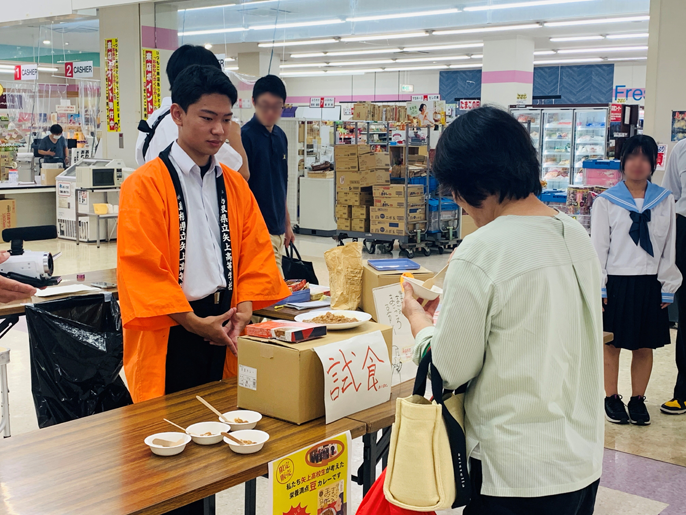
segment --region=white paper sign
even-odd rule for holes
[[[412,360],[412,353],[415,341],[411,331],[409,320],[402,313],[403,292],[400,283],[373,289],[373,293],[378,323],[393,327],[392,386],[413,379],[416,375],[417,367]]]
[[[25,64],[23,65],[16,65],[15,68],[14,80],[36,80],[38,77],[38,64]]]
[[[65,62],[65,76],[71,78],[82,78],[93,77],[93,61],[82,61],[78,62]]]
[[[325,381],[325,403],[327,424],[352,414],[388,401],[391,394],[391,364],[386,343],[380,331],[370,333],[319,347],[314,348],[323,366]]]
[[[43,290],[38,290],[35,296],[41,298],[73,293],[77,293],[93,291],[101,291],[97,288],[88,285],[78,284],[70,284],[72,285],[57,286],[49,287]]]
[[[257,369],[249,367],[243,365],[239,365],[238,386],[255,391],[257,390]]]
[[[56,113],[67,114],[71,114],[76,113],[76,107],[73,105],[60,105],[56,106]]]

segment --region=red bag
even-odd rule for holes
[[[413,511],[398,507],[388,502],[385,497],[383,490],[383,486],[385,478],[386,470],[384,470],[368,492],[357,510],[356,515],[417,515],[418,512]],[[430,515],[435,515],[435,512],[426,512]]]

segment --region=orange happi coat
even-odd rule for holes
[[[124,182],[121,189],[118,230],[118,256],[117,274],[124,331],[124,369],[133,401],[137,402],[164,395],[167,344],[170,328],[176,324],[168,314],[192,311],[178,281],[179,261],[179,221],[177,200],[170,174],[160,158],[144,164]],[[255,310],[268,306],[290,295],[290,291],[279,275],[268,232],[256,201],[246,181],[236,172],[222,165],[227,196],[234,268],[234,287],[232,307],[241,302],[252,301]],[[235,376],[237,371],[236,358],[227,350],[224,372],[224,378]]]

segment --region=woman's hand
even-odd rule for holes
[[[433,320],[435,312],[440,302],[440,297],[428,302],[422,307],[423,299],[414,299],[414,292],[412,286],[409,282],[403,282],[404,293],[403,308],[403,315],[407,318],[410,323],[412,332],[415,337],[421,330],[434,325]]]

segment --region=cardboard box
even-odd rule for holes
[[[334,157],[336,161],[340,158],[351,157],[357,157],[357,147],[354,145],[348,145],[342,144],[344,145],[334,145]]]
[[[399,221],[373,220],[370,223],[370,232],[376,234],[381,234],[403,236],[418,229],[424,231],[426,230],[426,223],[414,223],[410,222],[408,223]]]
[[[376,198],[392,197],[399,198],[405,198],[405,185],[396,185],[394,186],[375,186],[373,189],[373,196]],[[408,185],[408,197],[420,197],[424,195],[424,187],[421,185]]]
[[[340,218],[346,218],[348,219],[352,218],[352,207],[347,205],[337,204],[335,207],[335,215],[337,219]]]
[[[364,154],[358,155],[358,163],[360,171],[368,171],[372,170],[376,168],[376,160],[375,155],[370,153],[368,154]]]
[[[390,197],[383,197],[379,198],[374,198],[374,207],[402,208],[406,208],[406,205],[412,208],[420,208],[425,206],[424,202],[416,197],[409,198],[407,204],[404,199],[397,199]]]
[[[460,227],[460,239],[464,239],[468,235],[474,232],[478,229],[472,217],[463,213],[461,220]]]
[[[377,169],[368,173],[374,174],[374,181],[375,181],[374,185],[389,185],[391,177],[390,173],[388,169]]]
[[[324,374],[323,367],[313,348],[381,330],[389,351],[389,356],[392,356],[392,327],[368,322],[357,328],[343,331],[332,331],[320,339],[294,344],[251,337],[240,337],[238,344],[239,351],[238,358],[239,370],[237,400],[238,406],[242,409],[254,410],[266,416],[276,418],[297,424],[301,424],[325,416],[324,391]]]
[[[379,152],[373,153],[376,163],[375,168],[380,169],[384,169],[389,170],[391,166],[390,155],[389,153]]]
[[[350,218],[357,219],[369,219],[369,206],[355,206],[351,208],[351,214]]]
[[[346,157],[335,158],[335,167],[337,172],[358,171],[358,160],[357,156],[352,156]]]
[[[41,167],[41,185],[45,186],[47,185],[54,186],[56,183],[56,177],[65,170],[62,168],[49,168]]]
[[[345,191],[338,191],[337,194],[338,203],[343,205],[356,206],[362,206],[364,205],[369,206],[373,205],[373,198],[370,191],[361,191],[357,192]]]
[[[373,294],[373,289],[384,286],[399,283],[403,271],[386,271],[384,272],[378,271],[365,262],[363,268],[361,309],[372,316],[373,320],[377,320],[377,315],[374,303]],[[435,273],[423,267],[419,269],[411,272],[416,278],[423,281],[429,279],[435,275]]]
[[[9,228],[13,228],[17,226],[16,209],[16,199],[5,199],[0,201],[0,231]]]
[[[351,224],[351,231],[356,232],[369,232],[370,226],[370,219],[352,219]]]
[[[307,171],[307,176],[308,178],[317,179],[330,179],[335,177],[334,171],[330,171],[318,172]]]
[[[340,191],[360,191],[362,186],[361,183],[361,172],[347,172],[337,171],[336,176],[336,189]]]
[[[370,210],[370,220],[389,221],[397,221],[401,222],[408,221],[421,221],[426,220],[426,211],[424,207],[418,208],[396,208],[372,207]]]
[[[342,231],[351,231],[351,219],[342,218],[338,218],[337,221],[337,230]]]
[[[359,144],[354,146],[358,147],[357,148],[357,154],[358,156],[366,154],[371,154],[372,152],[371,146],[366,144]]]

